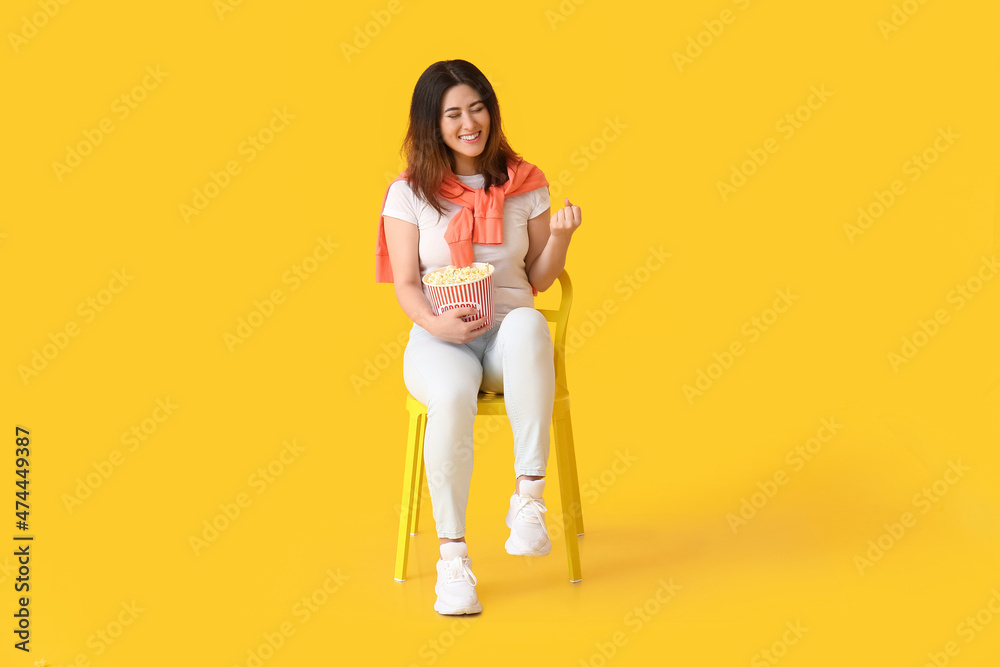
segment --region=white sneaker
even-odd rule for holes
[[[511,494],[510,506],[506,518],[506,524],[512,531],[505,545],[506,551],[511,555],[534,556],[542,556],[549,553],[551,544],[543,515],[547,510],[542,499],[545,479],[525,480],[520,483],[520,493]]]
[[[438,596],[433,608],[439,613],[449,615],[472,614],[482,612],[482,606],[478,599],[475,589],[477,581],[470,568],[471,560],[467,555],[467,545],[463,542],[448,542],[440,546],[441,559],[437,563],[438,576],[435,591]]]

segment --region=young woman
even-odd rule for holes
[[[566,207],[551,214],[547,182],[541,170],[521,158],[510,147],[502,131],[499,105],[491,84],[477,67],[461,59],[436,62],[424,71],[414,88],[404,149],[408,168],[388,186],[380,219],[376,261],[378,282],[393,282],[399,306],[414,323],[404,353],[404,381],[411,394],[429,408],[423,455],[440,548],[435,610],[443,614],[465,614],[481,612],[465,538],[465,517],[473,464],[473,429],[479,390],[503,394],[514,437],[515,487],[505,521],[511,532],[505,546],[510,554],[540,556],[549,553],[550,543],[543,515],[546,510],[543,497],[554,393],[553,349],[546,320],[533,306],[533,295],[548,288],[563,270],[571,236],[581,223],[581,210],[566,199]],[[435,315],[421,279],[427,272],[447,265],[466,266],[472,261],[490,262],[494,269],[494,327],[486,330],[484,316],[465,323],[462,317],[479,315],[475,308],[459,308]]]

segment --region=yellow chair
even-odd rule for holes
[[[570,405],[565,366],[565,343],[568,317],[572,300],[572,285],[565,269],[558,278],[561,286],[561,299],[559,310],[539,309],[548,321],[555,324],[555,334],[553,340],[555,377],[556,381],[551,440],[555,445],[562,509],[562,520],[571,582],[578,582],[582,579],[579,553],[578,536],[583,534],[582,511],[570,415]],[[410,536],[416,534],[424,477],[423,445],[428,409],[409,394],[405,405],[409,413],[409,425],[394,580],[405,581]],[[506,415],[503,395],[480,393],[478,397],[478,415]]]

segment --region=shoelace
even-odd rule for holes
[[[446,570],[449,582],[455,582],[464,580],[473,586],[477,585],[477,579],[466,563],[467,559],[456,555],[456,557],[446,561]]]
[[[548,534],[547,529],[541,515],[548,510],[544,505],[541,500],[525,495],[519,495],[518,498],[520,502],[515,514],[515,518],[520,518],[526,522],[531,523],[539,524],[547,537]],[[524,516],[521,515],[524,511]]]

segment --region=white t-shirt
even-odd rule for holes
[[[528,248],[527,221],[545,212],[550,206],[549,189],[543,186],[534,190],[505,197],[503,207],[503,243],[499,245],[473,244],[475,261],[494,264],[494,318],[497,326],[505,315],[514,308],[534,305],[532,290],[525,271],[524,261]],[[445,207],[445,214],[441,215],[415,194],[406,180],[400,180],[390,186],[382,213],[417,225],[419,234],[418,254],[421,279],[427,272],[452,264],[450,250],[444,236],[449,222],[461,209],[460,205],[441,199]],[[470,175],[456,175],[460,181],[472,188],[483,188],[484,175]],[[429,291],[423,286],[425,294]]]

